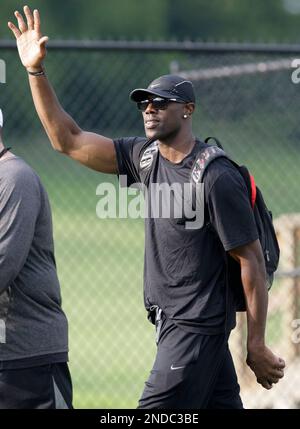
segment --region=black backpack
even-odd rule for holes
[[[216,159],[222,157],[228,159],[237,169],[241,175],[246,185],[258,232],[259,238],[263,251],[267,276],[267,283],[268,291],[271,287],[273,282],[274,273],[278,267],[280,252],[278,243],[273,225],[272,214],[268,209],[265,203],[261,192],[256,185],[253,177],[245,166],[241,166],[230,159],[217,139],[209,136],[204,143],[198,141],[199,145],[199,151],[196,157],[192,168],[190,177],[191,183],[202,183],[204,174],[210,164]],[[241,276],[240,264],[226,253],[227,276],[230,287],[233,290],[236,304],[236,311],[245,311],[246,307]],[[143,183],[145,183],[150,174],[152,166],[158,152],[158,143],[155,141],[148,140],[141,149],[139,156],[139,174]],[[214,140],[215,144],[213,145],[208,144],[209,140]]]
[[[241,175],[246,185],[258,232],[259,238],[263,251],[267,276],[267,285],[268,291],[271,287],[273,282],[274,273],[278,267],[280,251],[272,219],[272,213],[267,207],[260,190],[256,185],[253,177],[245,166],[240,166],[228,157],[219,141],[212,137],[208,137],[205,141],[206,147],[202,145],[196,157],[191,173],[191,181],[197,183],[201,183],[205,172],[211,162],[218,158],[223,157],[228,159],[237,169]],[[246,307],[245,300],[241,278],[241,272],[239,263],[235,261],[227,252],[226,257],[228,282],[234,293],[237,311],[245,311]],[[208,145],[209,140],[213,140],[217,145]]]

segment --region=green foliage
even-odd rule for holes
[[[169,34],[177,34],[178,38],[186,37],[215,40],[252,41],[281,41],[290,40],[299,41],[299,31],[300,15],[292,16],[283,9],[283,0],[245,0],[241,1],[233,0],[212,0],[208,1],[204,0],[186,0],[182,2],[179,0],[173,0],[170,10],[169,21]]]
[[[41,15],[43,32],[54,39],[59,38],[73,38],[77,39],[86,38],[116,39],[123,38],[145,38],[150,35],[152,38],[167,37],[165,24],[165,20],[168,10],[168,1],[152,0],[149,2],[138,0],[102,0],[95,2],[95,0],[64,0],[64,3],[59,0],[44,1],[40,0],[33,0],[28,4],[32,9],[38,8]],[[8,33],[7,26],[7,21],[14,19],[13,12],[16,8],[21,12],[24,2],[20,1],[3,0],[1,4],[0,33],[0,37],[7,37]]]
[[[144,0],[63,0],[47,0],[31,0],[29,4],[31,8],[39,8],[43,22],[43,31],[53,39],[61,38],[126,39],[179,39],[186,38],[217,41],[224,40],[234,41],[299,42],[299,35],[300,13],[291,13],[285,5],[293,0],[185,0],[151,0],[151,2]],[[13,20],[13,11],[17,9],[21,10],[25,1],[13,0],[1,0],[0,38],[8,38],[7,20]]]

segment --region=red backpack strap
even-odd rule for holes
[[[250,173],[249,177],[250,175],[251,191],[251,204],[253,210],[256,201],[256,197],[257,193],[255,180],[253,176]]]
[[[243,178],[248,191],[249,199],[252,209],[254,209],[255,201],[256,203],[257,191],[256,184],[254,178],[250,173],[248,169],[243,165],[239,165],[235,162],[230,159],[232,163],[238,170],[242,176]]]

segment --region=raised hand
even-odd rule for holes
[[[8,26],[16,37],[18,50],[21,61],[24,67],[30,71],[34,71],[41,70],[43,61],[46,55],[46,44],[49,39],[47,36],[42,36],[40,29],[40,18],[38,10],[34,10],[33,14],[28,6],[24,6],[24,12],[27,22],[26,24],[22,15],[19,11],[14,12],[18,22],[18,29],[12,22],[8,22]]]

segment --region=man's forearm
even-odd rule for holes
[[[245,297],[246,301],[248,334],[247,339],[247,363],[255,374],[258,382],[266,389],[270,389],[273,383],[277,383],[280,378],[284,375],[283,371],[285,364],[283,360],[275,356],[265,343],[265,335],[268,300],[268,294],[266,282],[266,275],[264,258],[261,246],[258,239],[253,242],[230,251],[230,255],[240,262],[241,270],[241,274]]]
[[[266,284],[266,278],[265,269],[263,261],[255,260],[242,261],[241,267],[242,283],[243,283],[247,309],[247,320],[248,334],[247,343],[248,349],[265,345],[265,333],[268,302],[268,294]]]
[[[29,82],[34,103],[36,110],[41,121],[54,149],[58,150],[58,151],[67,153],[72,147],[72,137],[81,131],[75,121],[63,110],[46,76],[35,76],[29,75]]]

